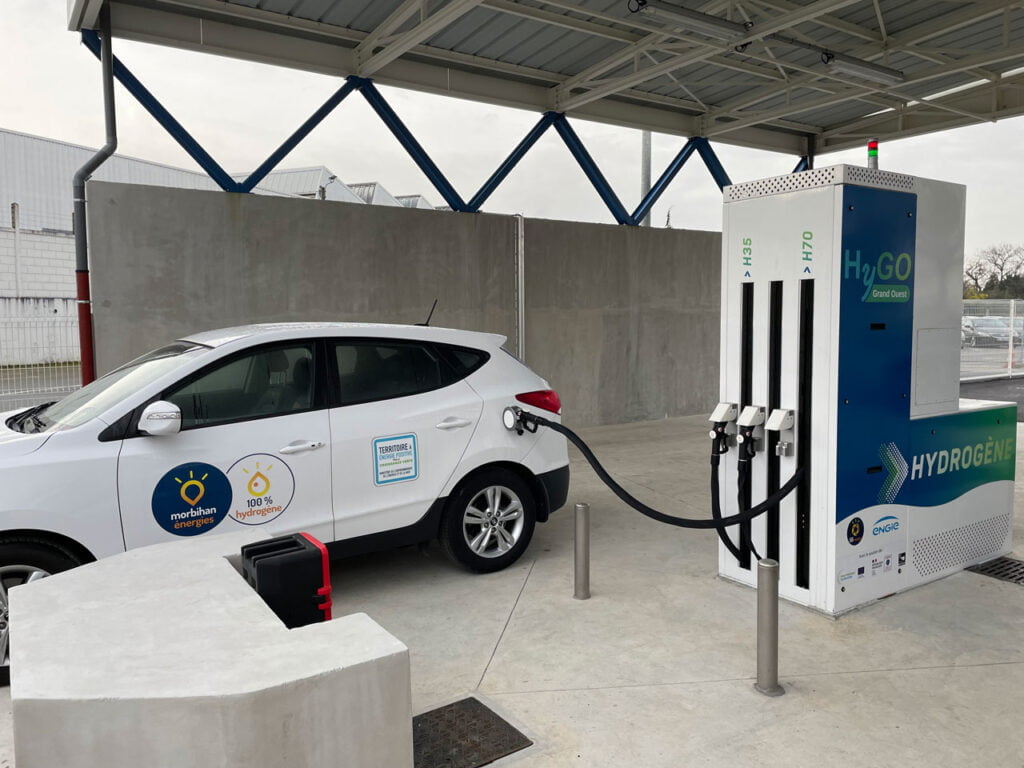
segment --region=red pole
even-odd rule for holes
[[[77,270],[76,275],[76,286],[79,328],[80,352],[80,369],[82,385],[87,385],[96,378],[95,367],[89,274],[88,270]]]

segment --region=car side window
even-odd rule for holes
[[[489,354],[482,350],[439,343],[436,347],[445,358],[451,370],[454,380],[465,378],[485,364],[489,359]]]
[[[444,362],[431,346],[414,342],[365,340],[336,342],[334,349],[339,393],[336,400],[341,406],[411,395],[437,389],[449,383],[450,375]]]
[[[215,364],[180,385],[165,392],[163,398],[179,407],[182,414],[181,428],[185,429],[280,415],[307,410],[313,406],[313,344],[263,347]]]

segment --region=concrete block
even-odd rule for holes
[[[412,765],[411,704],[408,648],[362,613],[288,631],[226,559],[260,534],[249,533],[144,547],[12,590],[12,692],[15,755],[19,768],[142,766],[149,768],[324,768],[328,766],[404,768]]]

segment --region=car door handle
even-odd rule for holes
[[[473,424],[472,420],[452,416],[445,419],[436,425],[436,428],[444,430],[450,430],[462,428]]]
[[[322,441],[295,441],[279,449],[280,454],[288,455],[316,449],[323,447],[325,443]]]

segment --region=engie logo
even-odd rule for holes
[[[894,516],[890,515],[881,518],[875,522],[872,531],[873,535],[877,536],[893,532],[898,530],[900,526],[900,521]]]
[[[887,282],[876,283],[876,280],[906,282],[911,276],[913,265],[912,257],[907,253],[893,254],[887,251],[880,254],[873,265],[858,250],[851,252],[848,248],[844,253],[843,279],[857,279],[865,286],[861,301],[871,303],[906,303],[910,297],[910,285]]]

